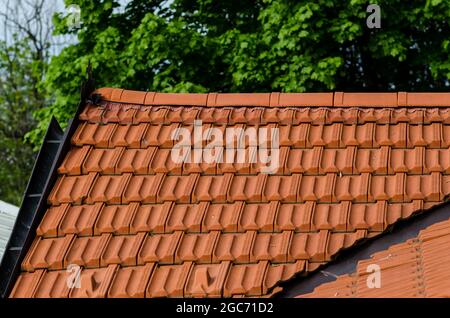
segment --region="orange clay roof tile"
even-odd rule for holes
[[[334,281],[320,285],[312,292],[298,297],[335,297],[339,298],[356,297],[402,297],[450,297],[450,277],[448,273],[448,262],[450,258],[448,251],[450,244],[450,219],[432,225],[421,231],[416,237],[390,247],[386,250],[375,253],[368,259],[359,261],[355,272],[340,276]],[[373,268],[374,264],[379,271],[380,285],[376,289],[367,282],[372,279],[369,275],[374,272]]]
[[[198,94],[181,94],[132,91],[115,88],[103,88],[96,91],[104,99],[110,101],[133,104],[150,105],[161,105],[204,106],[214,107],[223,106],[259,106],[268,107],[291,106],[333,106],[337,107],[346,106],[368,107],[425,106],[443,106],[445,107],[450,105],[450,93],[413,93],[409,92],[389,93],[351,93],[347,92],[325,93],[238,93],[226,94],[220,93]]]
[[[97,91],[103,97],[98,106],[89,102],[79,116],[80,124],[71,139],[72,145],[58,170],[59,177],[48,198],[49,207],[37,229],[36,237],[22,264],[22,270],[10,297],[267,297],[279,290],[278,284],[300,274],[305,275],[331,260],[342,249],[352,247],[359,240],[376,236],[393,223],[438,204],[450,193],[450,93],[306,93],[296,94],[274,93],[252,94],[170,94],[130,91],[114,88],[104,88]],[[227,128],[279,128],[280,163],[273,174],[264,174],[261,163],[237,162],[237,153],[231,155],[219,150],[217,155],[230,156],[233,162],[176,163],[170,155],[174,142],[172,135],[178,127],[193,132],[194,120],[203,120],[202,129],[218,128],[223,134]],[[69,265],[81,265],[81,288],[69,288],[66,283]],[[365,294],[357,279],[341,278],[343,295]],[[421,235],[422,245],[431,244],[446,235],[446,226]],[[247,146],[243,152],[249,158],[256,158],[257,152]],[[401,295],[400,290],[392,289],[393,295]],[[428,295],[437,295],[437,289],[432,289]],[[323,286],[326,296],[332,290]],[[439,251],[437,244],[428,251]],[[407,267],[411,263],[399,261]]]

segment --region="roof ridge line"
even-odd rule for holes
[[[326,92],[284,93],[277,92],[265,93],[169,93],[137,91],[106,87],[95,90],[94,94],[100,95],[103,100],[113,102],[128,104],[176,106],[194,106],[215,107],[238,106],[281,107],[369,107],[373,108],[400,107],[450,107],[450,92],[337,92]]]

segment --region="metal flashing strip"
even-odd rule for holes
[[[409,218],[397,221],[382,234],[376,237],[362,241],[361,243],[339,253],[334,260],[326,264],[307,276],[298,277],[281,284],[282,290],[276,297],[294,297],[312,292],[315,288],[324,283],[330,282],[335,280],[337,276],[353,273],[356,269],[358,262],[362,260],[369,259],[371,255],[377,252],[385,250],[392,246],[418,236],[419,232],[433,224],[450,219],[450,202],[444,202],[427,210],[415,214]]]
[[[81,85],[80,96],[80,101],[76,112],[64,133],[55,118],[52,117],[41,147],[34,165],[30,179],[26,188],[14,227],[4,253],[0,266],[0,298],[5,298],[9,295],[20,272],[21,263],[33,241],[36,229],[43,216],[48,208],[47,199],[57,178],[57,169],[62,162],[70,147],[71,137],[77,128],[79,121],[79,116],[89,96],[94,90],[94,82],[92,78],[91,66],[89,65],[87,69],[88,79]]]

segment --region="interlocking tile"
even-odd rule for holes
[[[85,159],[90,151],[91,147],[86,145],[82,147],[76,147],[70,150],[68,155],[65,159],[62,164],[59,168],[58,171],[60,174],[77,175],[81,174],[81,167]]]
[[[58,205],[64,203],[72,203],[79,204],[86,198],[93,183],[96,178],[96,173],[91,173],[87,175],[75,176],[60,176],[53,189],[48,199],[49,202],[54,205]]]
[[[62,219],[63,219],[70,207],[70,204],[63,204],[56,207],[50,207],[45,214],[40,224],[37,229],[37,235],[45,237],[54,237],[58,236],[58,227]]]
[[[303,177],[299,174],[294,174],[291,176],[268,176],[266,181],[266,185],[264,189],[263,198],[264,201],[273,201],[292,202],[292,203],[297,201],[297,194],[300,182]]]
[[[112,124],[102,125],[95,123],[91,123],[85,122],[79,126],[76,131],[72,138],[72,143],[78,146],[89,145],[94,145],[98,147],[108,147],[110,139],[114,132],[117,128],[117,124]]]
[[[295,275],[299,273],[305,272],[307,268],[307,263],[303,260],[299,260],[291,263],[281,264],[276,264],[269,266],[265,275],[262,286],[262,295],[267,295],[271,296],[270,291],[274,294],[282,288],[273,288],[281,282],[284,282],[290,279]]]
[[[112,205],[106,206],[102,208],[100,213],[95,224],[94,231],[94,235],[99,235],[105,233],[124,234],[128,234],[130,230],[130,224],[135,214],[139,207],[139,203],[134,202],[127,205]]]
[[[149,147],[145,149],[128,149],[122,153],[118,160],[114,171],[118,174],[126,173],[143,174],[147,174],[149,170],[149,166],[157,151],[157,147]]]
[[[367,193],[365,191],[363,182],[359,176],[348,176],[338,177],[333,173],[329,173],[321,177],[309,176],[305,176],[301,177],[300,184],[297,191],[297,202],[311,201],[326,202],[334,202],[338,201],[339,189],[337,186],[342,181],[347,186],[350,184],[355,185],[355,189],[351,195],[350,193],[351,199],[357,199],[359,193]],[[360,186],[357,193],[356,186]],[[349,200],[344,198],[341,200]]]
[[[200,112],[200,108],[187,108],[181,107],[179,108],[172,108],[172,111],[168,112],[167,114],[166,121],[169,123],[176,123],[193,124],[194,120],[196,120],[197,119]]]
[[[233,178],[233,174],[227,173],[220,176],[204,176],[200,177],[198,181],[195,189],[192,194],[192,202],[205,201],[210,201],[216,203],[223,203],[227,202],[227,196],[229,187],[231,182]]]
[[[159,174],[148,176],[133,176],[129,181],[124,191],[122,199],[123,203],[131,202],[154,203],[156,199],[160,185],[163,179],[164,179],[164,175],[159,173]]]
[[[138,208],[138,211],[136,211],[132,220],[130,224],[130,234],[141,232],[164,233],[165,230],[166,222],[168,216],[173,207],[173,202],[166,202],[162,204],[148,205],[143,205]]]
[[[113,236],[108,242],[101,257],[100,266],[106,266],[110,264],[118,264],[124,266],[131,266],[137,264],[137,255],[140,248],[145,235],[145,233],[141,232],[136,235],[125,235]]]
[[[209,202],[200,202],[202,203],[190,205],[186,204],[178,204],[174,206],[170,213],[165,224],[165,231],[168,232],[178,231],[191,232],[200,232],[205,212],[209,209]]]
[[[224,232],[238,232],[238,225],[242,211],[244,206],[244,202],[236,202],[233,204],[211,204],[208,208],[203,218],[201,229],[208,232],[218,230]]]
[[[329,238],[329,231],[325,230],[321,230],[318,232],[313,234],[309,234],[301,233],[297,234],[292,237],[292,241],[290,255],[293,259],[298,260],[310,260],[316,262],[322,262],[326,260],[328,255],[327,250],[327,242]]]
[[[22,263],[21,271],[10,297],[271,297],[280,290],[279,284],[300,275],[307,275],[333,259],[344,249],[351,248],[360,240],[377,236],[394,223],[442,202],[450,193],[450,118],[448,94],[383,93],[251,94],[167,94],[101,88],[102,99],[97,106],[89,102],[79,115],[80,123],[71,138],[71,146],[58,168],[58,177],[47,199],[49,207],[37,226],[36,236]],[[224,134],[229,127],[243,129],[225,144],[238,146],[247,159],[257,159],[257,162],[238,162],[238,151],[229,152],[217,145],[207,151],[220,162],[175,162],[172,156],[173,145],[182,138],[178,127],[193,133],[195,120],[202,120],[202,130],[215,129],[200,142],[181,148],[187,159],[193,159],[218,133]],[[249,129],[256,131],[260,128],[279,130],[279,164],[271,175],[263,172],[265,165],[258,160],[258,149],[250,145]],[[344,295],[369,295],[361,287],[363,274],[348,289],[349,278],[338,279]],[[383,262],[392,278],[401,277],[402,269],[411,269],[411,260],[403,257],[395,263]],[[70,265],[81,265],[81,288],[69,288],[66,283]],[[423,246],[439,241],[446,247],[445,226],[423,235]],[[404,275],[409,289],[416,281],[412,274]],[[443,246],[433,248],[435,255],[444,255]],[[439,291],[430,289],[429,294],[438,295]],[[247,143],[237,143],[242,136]]]
[[[201,108],[200,113],[198,119],[205,123],[209,123],[226,124],[228,123],[230,114],[231,113],[231,109],[221,108]]]
[[[293,234],[292,231],[285,231],[281,233],[272,234],[266,233],[257,235],[253,245],[252,254],[251,252],[250,262],[253,262],[265,260],[271,261],[273,263],[286,263],[288,259],[288,251],[290,244],[291,239]]]
[[[349,201],[343,201],[338,204],[318,204],[315,206],[315,210],[311,220],[311,230],[330,230],[345,231],[347,230],[348,218],[350,210],[351,202]],[[306,216],[306,215],[302,218],[307,218],[311,215]]]
[[[263,285],[266,271],[270,263],[266,261],[262,261],[255,264],[236,265],[231,268],[226,282],[224,288],[223,297],[229,297],[233,295],[239,295],[239,294],[248,296],[261,295],[263,290]]]
[[[177,123],[173,123],[169,125],[147,125],[147,126],[143,135],[141,143],[142,147],[155,146],[163,147],[167,148],[174,145],[174,140],[177,140],[176,135],[177,137],[177,129],[181,126]]]
[[[332,182],[335,182],[334,188],[335,190],[335,197],[338,202],[343,201],[365,202],[369,202],[369,189],[371,182],[372,176],[368,173],[363,173],[357,176],[344,176],[335,178]],[[384,180],[388,178],[385,177],[379,177]],[[374,179],[377,177],[373,177]]]
[[[373,231],[381,231],[385,229],[389,222],[386,220],[387,216],[387,213],[391,214],[392,206],[385,201],[379,201],[374,204],[352,204],[348,204],[349,208],[347,208],[346,215],[347,220],[346,223],[346,230],[369,229]]]
[[[280,204],[278,201],[273,201],[266,204],[246,204],[242,212],[241,216],[239,220],[237,231],[241,232],[253,230],[263,232],[273,232],[274,228],[275,220]]]
[[[312,155],[308,162],[315,163],[315,157],[318,152],[321,156],[321,157],[317,166],[306,167],[305,171],[306,173],[314,171],[319,174],[334,173],[340,172],[348,174],[353,172],[353,163],[355,156],[355,152],[356,152],[354,147],[349,147],[344,151],[340,151],[336,149],[324,149],[320,148],[315,148],[311,151],[309,151]],[[309,156],[305,156],[305,160],[306,158]],[[360,150],[364,151],[365,149]]]
[[[57,228],[58,235],[76,234],[78,236],[89,236],[93,235],[95,223],[100,212],[104,206],[104,203],[99,202],[92,205],[85,205],[67,206],[67,210],[63,216]],[[61,207],[65,207],[62,204]]]
[[[55,271],[47,271],[43,274],[41,279],[34,293],[33,297],[38,298],[68,298],[71,290],[70,286],[67,282],[72,282],[77,279],[75,271],[73,277],[71,276],[72,272],[65,270],[57,270]],[[75,280],[70,280],[72,278]]]
[[[111,265],[105,268],[85,269],[81,271],[80,278],[80,288],[73,288],[70,294],[70,298],[105,298],[107,295],[109,287],[113,278],[115,274],[118,269],[118,265]]]
[[[92,104],[88,104],[81,113],[80,116],[80,120],[91,122],[98,122],[102,121],[102,117],[104,110],[105,112],[105,107],[100,107],[96,105]]]
[[[87,203],[104,202],[115,204],[121,203],[122,195],[131,179],[132,175],[128,173],[117,176],[102,176],[98,177],[93,185],[91,190],[88,196],[86,201]]]
[[[64,267],[66,268],[68,265],[73,264],[81,266],[88,268],[96,268],[100,266],[100,260],[104,250],[111,238],[111,234],[104,234],[100,236],[84,237],[76,238],[71,245],[65,256],[64,261]]]
[[[192,262],[186,262],[181,265],[166,265],[160,266],[156,268],[154,273],[151,278],[146,291],[146,297],[182,297],[184,294],[184,288],[192,266]]]
[[[274,226],[275,231],[293,230],[297,232],[309,232],[311,229],[312,215],[314,214],[316,202],[314,201],[307,201],[302,204],[282,204],[279,209]]]
[[[307,107],[309,108],[296,108],[293,120],[293,124],[296,125],[304,123],[314,123],[318,124],[319,122],[323,123],[324,115],[328,111],[322,108],[311,108]]]
[[[220,236],[217,242],[213,253],[212,260],[215,264],[217,262],[228,261],[232,261],[235,263],[249,263],[252,246],[257,235],[256,231],[248,231],[244,233],[225,233]]]
[[[448,108],[428,108],[424,110],[424,123],[426,124],[434,122],[439,122],[446,123],[448,124],[450,119],[449,116],[449,112]]]
[[[377,149],[360,149],[357,151],[355,151],[355,163],[353,169],[353,174],[362,173],[371,173],[375,175],[384,175],[390,172],[389,160],[395,161],[397,157],[394,148],[391,152],[391,148],[386,146],[382,146]],[[404,152],[406,150],[401,150]]]
[[[401,122],[407,122],[411,124],[420,124],[424,122],[424,111],[423,109],[411,108],[400,108],[398,109],[392,109],[391,114],[391,123],[395,124]]]
[[[71,245],[74,238],[73,234],[58,238],[36,238],[22,264],[23,270],[29,271],[33,271],[36,269],[42,269],[46,268],[51,269],[59,269],[63,268],[63,262],[65,254]]]
[[[148,168],[150,174],[160,173],[177,174],[181,174],[182,168],[182,163],[173,162],[170,149],[163,149],[159,148],[155,153],[152,159]]]
[[[362,108],[357,110],[357,114],[353,115],[355,116],[353,122],[350,122],[350,124],[357,123],[362,124],[370,122],[374,122],[378,124],[390,124],[388,123],[394,124],[398,123],[397,109],[381,108]],[[409,117],[404,116],[400,119],[404,121],[409,121]],[[405,112],[401,112],[402,114]]]
[[[116,274],[114,278],[108,291],[108,298],[144,298],[146,286],[153,272],[156,263],[148,263],[143,266],[129,267],[121,268]]]
[[[148,262],[157,262],[161,264],[173,264],[175,259],[175,254],[178,245],[183,235],[183,231],[176,231],[171,234],[153,235],[149,235],[145,238],[141,248],[138,255],[138,264],[140,265],[144,264]]]
[[[144,123],[163,124],[167,115],[169,111],[169,107],[153,106],[140,106],[138,110],[134,116],[135,116],[134,120],[138,123]]]
[[[447,175],[450,171],[450,148],[445,149],[426,149],[425,154],[423,172],[425,174],[433,172],[441,172]]]
[[[100,121],[103,123],[116,123],[129,124],[133,123],[134,116],[138,110],[139,106],[135,105],[126,105],[125,104],[123,108],[116,104],[110,103],[104,106],[105,110],[102,114],[101,118],[96,122]],[[90,121],[95,118],[89,117]]]
[[[112,149],[94,148],[90,150],[85,161],[83,162],[82,169],[83,174],[87,174],[91,172],[97,172],[103,174],[112,174],[115,172],[118,161],[124,152],[124,147],[119,147]]]
[[[261,169],[268,165],[257,161],[257,149],[254,147],[246,147],[248,148],[238,150],[228,154],[228,151],[218,148],[214,150],[215,152],[211,154],[211,158],[219,158],[218,162],[215,166],[207,163],[201,164],[196,164],[199,168],[199,172],[205,172],[205,174],[211,174],[211,172],[214,172],[214,167],[217,171],[216,174],[232,173],[241,175],[256,174],[262,171]],[[247,158],[243,163],[241,158]],[[185,169],[185,173],[189,170]]]
[[[260,202],[262,197],[262,192],[264,188],[267,178],[267,174],[260,174],[256,177],[246,176],[237,176],[233,177],[228,195],[228,201],[232,202],[237,201]]]
[[[188,261],[192,261],[198,263],[211,263],[212,259],[212,254],[214,250],[217,240],[220,235],[220,231],[212,231],[207,234],[200,235],[196,234],[187,234],[183,236],[178,246],[177,251],[175,255],[174,263],[179,263]]]
[[[230,262],[225,261],[219,264],[203,265],[198,265],[194,266],[191,272],[187,281],[184,293],[184,297],[221,297],[223,292],[223,288],[230,266]]]
[[[391,297],[422,297],[448,297],[450,289],[448,270],[448,262],[450,258],[448,252],[448,247],[450,243],[450,220],[441,222],[436,223],[421,231],[417,237],[399,244],[393,245],[386,250],[374,253],[369,259],[359,261],[355,273],[341,275],[334,281],[320,285],[310,294],[300,295],[300,297]],[[367,283],[370,278],[368,275],[374,271],[368,270],[371,265],[379,266],[381,277],[381,288],[370,288]]]
[[[306,123],[300,123],[302,124],[295,125],[281,126],[279,127],[280,143],[281,146],[294,146],[298,148],[306,148],[308,141],[308,137],[311,129],[311,125]]]
[[[378,141],[378,132],[380,131],[384,133],[386,129],[389,133],[389,130],[390,125],[377,125],[372,122],[368,122],[363,124],[344,125],[342,131],[341,142],[344,147],[353,146],[357,146],[360,148],[372,148],[374,145],[374,139]],[[390,135],[386,136],[388,143],[389,141],[389,136]],[[382,145],[379,141],[378,145]],[[382,128],[387,127],[387,129]],[[406,133],[405,136],[406,139]]]
[[[146,124],[140,124],[136,125],[117,125],[109,141],[109,147],[121,147],[119,146],[130,148],[140,148],[141,144],[144,134],[148,128]]]
[[[33,272],[27,272],[23,273],[19,276],[15,285],[9,296],[11,298],[30,298],[34,296],[34,293],[41,278],[45,271],[43,270],[37,270]]]
[[[393,174],[401,172],[405,172],[409,174],[423,174],[425,151],[425,147],[414,147],[416,148],[406,150],[392,149],[391,156],[391,160],[390,164],[388,168],[388,173]]]
[[[192,174],[188,176],[169,176],[165,177],[162,183],[157,196],[157,202],[174,201],[180,203],[191,203],[191,194],[194,189],[199,178],[200,178],[198,174]]]

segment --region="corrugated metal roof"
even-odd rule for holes
[[[4,252],[4,251],[12,230],[19,208],[13,205],[0,200],[0,261],[2,257]]]

